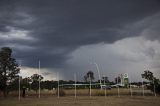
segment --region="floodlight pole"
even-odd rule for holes
[[[106,97],[106,82],[105,77],[104,75],[104,79],[105,91],[105,99]]]
[[[57,71],[57,75],[58,87],[57,86],[58,90],[57,88],[58,97],[59,99],[59,73]]]
[[[154,94],[156,98],[156,94],[155,85],[155,79],[153,78],[154,90]]]
[[[144,89],[143,78],[142,79],[142,91],[144,97]]]
[[[130,80],[130,86],[131,98],[133,96],[132,93],[131,81],[131,77]]]
[[[101,80],[100,71],[97,63],[93,63],[95,64],[97,69],[100,82],[100,86],[101,88],[101,83],[102,85]]]
[[[89,73],[90,85],[90,99],[91,97],[91,77]]]
[[[75,84],[75,99],[77,97],[76,88],[76,73],[74,74]]]
[[[40,97],[40,92],[41,94],[40,88],[41,90],[40,86],[40,81],[41,83],[40,79],[41,81],[40,76],[40,59],[39,61],[39,99]]]
[[[20,92],[21,87],[20,86],[20,75],[19,78],[19,101],[21,99],[20,96],[21,93]]]
[[[19,74],[19,97],[18,98],[20,100],[21,99],[21,91],[20,91],[21,89],[20,83],[22,82],[20,81],[20,74]],[[19,67],[20,66],[20,69],[21,69],[21,60],[19,60],[19,63],[20,63]],[[20,72],[19,72],[20,73]]]

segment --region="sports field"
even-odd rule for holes
[[[90,98],[89,96],[80,96],[75,99],[73,96],[59,97],[61,98],[54,97],[50,97],[50,96],[48,97],[41,97],[40,99],[38,98],[24,98],[19,101],[17,98],[12,98],[2,99],[1,97],[0,102],[0,106],[160,106],[160,97],[146,96],[144,97],[140,96],[136,96],[132,97],[126,96],[119,97],[115,96],[107,96],[106,98],[102,96],[95,96]]]
[[[90,96],[87,89],[86,90],[80,89],[82,90],[77,90],[77,94],[76,99],[74,95],[74,91],[73,89],[71,90],[65,90],[66,95],[58,98],[54,91],[47,92],[49,91],[42,91],[41,94],[41,98],[38,98],[38,95],[33,92],[28,93],[28,96],[27,96],[19,101],[18,96],[17,94],[11,93],[7,98],[3,98],[1,94],[0,101],[0,106],[160,106],[160,96],[158,95],[155,97],[153,94],[147,95],[147,92],[150,93],[149,91],[145,90],[145,96],[143,96],[140,89],[138,91],[135,89],[133,90],[133,94],[131,97],[129,90],[127,89],[120,89],[120,97],[118,97],[117,93],[117,89],[107,90],[106,95],[107,93],[106,97],[104,94],[104,90],[92,90],[92,95]],[[99,96],[96,95],[98,94]]]

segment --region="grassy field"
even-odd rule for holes
[[[157,94],[157,97],[154,97],[152,93],[150,91],[146,90],[145,91],[145,95],[143,98],[142,94],[142,90],[140,89],[132,89],[133,91],[133,96],[131,97],[129,89],[120,89],[120,97],[118,97],[116,88],[115,88],[111,90],[106,90],[106,91],[107,96],[104,96],[105,92],[105,90],[93,89],[92,90],[92,95],[90,98],[89,94],[89,90],[87,89],[81,89],[77,90],[77,98],[74,97],[74,89],[70,90],[64,90],[66,94],[65,96],[57,98],[57,95],[55,95],[55,89],[54,91],[50,91],[44,90],[41,92],[41,98],[38,98],[36,93],[32,91],[28,92],[26,97],[25,98],[21,98],[21,99],[19,102],[17,92],[12,92],[7,98],[3,98],[1,94],[0,99],[0,106],[160,106],[160,98]]]
[[[160,97],[146,96],[144,97],[140,96],[136,96],[132,97],[126,96],[119,97],[115,96],[107,96],[106,98],[102,96],[94,96],[90,98],[89,96],[80,96],[75,99],[74,96],[70,96],[60,97],[59,99],[56,97],[50,97],[52,96],[46,97],[44,96],[39,99],[40,98],[22,98],[19,102],[18,98],[14,98],[0,99],[0,106],[160,106]]]
[[[104,96],[105,94],[105,90],[96,89],[92,89],[91,91],[91,95],[94,96]],[[89,89],[78,89],[76,90],[77,96],[89,96]],[[49,90],[51,91],[45,90],[41,90],[41,95],[51,96],[55,96],[56,94],[56,90]],[[109,96],[114,96],[118,95],[118,90],[117,88],[113,88],[110,90],[106,90],[106,95]],[[119,95],[125,96],[123,95],[129,95],[131,94],[130,89],[124,88],[120,88],[119,91]],[[132,94],[137,96],[141,96],[143,95],[142,90],[141,88],[135,88],[133,89],[132,87]],[[64,90],[66,96],[74,96],[75,94],[75,90],[73,89],[63,89],[63,92]],[[26,95],[30,96],[31,97],[36,97],[38,94],[37,95],[35,91],[29,91],[27,92],[26,90]],[[14,92],[10,92],[9,96],[14,97],[18,96],[18,91]],[[154,94],[151,91],[146,89],[145,91],[145,95],[149,95],[151,96]],[[1,98],[1,94],[0,96]]]
[[[91,95],[96,96],[104,96],[105,94],[105,90],[93,89],[91,91]],[[106,90],[106,95],[109,96],[114,96],[118,95],[118,89],[116,88],[112,88],[112,90]],[[85,96],[89,95],[89,89],[78,89],[77,91],[77,95],[81,96]],[[120,88],[119,91],[119,95],[130,95],[131,94],[130,89],[122,88]],[[138,96],[139,96],[143,95],[141,87],[139,90],[139,88],[135,88],[133,89],[132,87],[132,94]],[[75,92],[74,90],[64,90],[66,94],[66,95],[73,96]],[[151,93],[150,90],[145,90],[145,95],[152,95],[152,91]]]

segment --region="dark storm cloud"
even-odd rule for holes
[[[97,3],[97,1],[76,1],[68,2],[70,1],[60,2],[61,1],[53,3],[54,2],[41,3],[37,6],[38,2],[32,4],[31,6],[31,10],[34,10],[29,12],[32,16],[36,17],[36,19],[35,23],[32,28],[34,29],[33,36],[39,37],[43,39],[44,42],[43,45],[45,44],[46,40],[54,40],[53,45],[60,46],[70,46],[72,45],[77,46],[102,42],[107,42],[111,43],[115,41],[123,38],[129,36],[134,36],[139,34],[135,34],[135,32],[139,33],[139,29],[135,31],[133,35],[129,35],[124,33],[122,34],[118,33],[118,35],[114,29],[120,29],[124,27],[124,26],[128,24],[133,25],[131,24],[135,22],[142,19],[155,13],[159,10],[159,5],[156,1],[155,3],[149,2],[116,2],[118,1],[112,2],[101,2]]]
[[[43,61],[43,67],[61,67],[66,60],[70,58],[69,55],[72,51],[81,46],[86,45],[94,44],[102,42],[107,43],[112,43],[118,40],[128,37],[132,37],[137,36],[141,33],[145,26],[141,26],[132,28],[133,24],[157,13],[160,12],[160,2],[157,0],[124,0],[120,1],[116,0],[70,0],[46,0],[48,1],[40,0],[1,0],[0,5],[0,32],[10,33],[10,31],[7,26],[12,27],[16,30],[24,30],[28,31],[28,36],[33,37],[34,41],[14,39],[12,40],[0,40],[1,44],[5,46],[7,43],[21,45],[29,46],[35,48],[30,50],[22,50],[18,49],[18,46],[14,48],[16,57],[24,60],[26,65],[33,67],[35,66],[35,61],[39,60]],[[130,26],[126,30],[126,26]]]

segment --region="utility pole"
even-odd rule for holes
[[[143,78],[142,79],[142,91],[144,97],[144,89]]]
[[[75,84],[75,99],[77,97],[76,86],[76,73],[74,74]]]
[[[100,82],[100,88],[102,84],[101,81],[100,71],[97,63],[94,63],[96,66],[99,78]]]
[[[58,97],[59,99],[59,73],[57,71],[57,77],[58,85],[57,89]]]
[[[20,101],[21,97],[21,84],[20,86],[21,82],[20,80],[21,80],[20,72],[19,73],[19,94],[18,98]],[[19,65],[20,63],[19,67],[20,65],[20,69],[21,71],[21,63],[22,65],[21,60],[19,60]]]
[[[155,83],[155,79],[153,78],[154,90],[154,94],[156,98],[156,90]]]
[[[91,77],[89,73],[90,85],[90,99],[91,97]]]
[[[41,83],[40,79],[41,81],[40,76],[40,59],[39,61],[39,99],[40,97],[40,92],[41,94],[40,88],[41,90],[40,86],[40,81]]]

